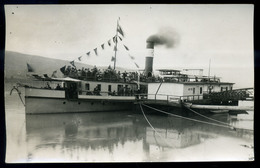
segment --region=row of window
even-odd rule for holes
[[[228,91],[228,87],[221,87],[221,92],[224,91]],[[193,94],[195,94],[195,88],[188,88],[188,91],[193,91]],[[202,94],[203,90],[202,91],[202,87],[200,87],[200,94]],[[232,90],[232,87],[229,89]],[[213,89],[213,88],[214,87],[210,88]]]
[[[228,87],[221,87],[221,92],[224,91],[228,91]],[[232,87],[230,87],[230,90],[232,90]]]
[[[85,85],[85,90],[90,90],[90,85],[91,84],[87,83]],[[108,85],[108,91],[111,92],[112,88],[112,86],[110,85]],[[101,89],[101,84],[97,84],[97,87],[100,91]]]
[[[87,83],[85,85],[85,90],[90,90],[90,85],[91,84]],[[110,92],[112,92],[112,85],[108,85],[107,91]],[[122,85],[117,85],[117,91],[118,91],[123,88],[124,88],[124,86]],[[101,91],[101,84],[97,84],[97,88]],[[125,85],[125,89],[126,88],[128,88],[128,85]]]
[[[197,89],[193,88],[188,88],[188,91],[193,91],[193,94],[197,93],[194,91]],[[200,87],[200,93],[198,94],[202,94],[203,90],[202,91],[202,87]]]

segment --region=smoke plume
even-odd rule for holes
[[[179,34],[172,28],[166,27],[168,28],[161,28],[158,33],[150,36],[148,38],[146,41],[149,42],[153,42],[155,46],[159,45],[163,45],[167,48],[172,48],[176,47],[176,46],[179,42]]]

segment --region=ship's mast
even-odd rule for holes
[[[115,42],[115,46],[114,51],[115,49],[114,63],[114,70],[116,67],[116,61],[117,47],[117,42],[118,30],[119,18],[117,21],[116,31]]]
[[[210,81],[210,69],[211,59],[209,60],[209,64],[208,77],[208,81],[209,85],[208,88],[207,87],[208,92],[211,92],[211,88],[210,89],[209,87],[211,87]]]
[[[209,66],[208,77],[210,81],[210,70],[211,58],[209,61]]]

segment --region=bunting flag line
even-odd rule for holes
[[[111,40],[112,39],[108,40],[108,45],[111,46]]]
[[[70,62],[71,65],[76,68],[75,63],[74,65],[74,60]]]
[[[125,49],[129,51],[129,48],[128,47],[124,45]]]
[[[124,33],[120,25],[118,24],[117,30],[124,38]]]
[[[96,47],[94,50],[96,55],[98,56],[97,49]]]
[[[116,43],[120,40],[121,41],[122,41],[124,36],[125,36],[125,34],[121,26],[118,23],[117,28],[117,32],[120,33],[114,36],[110,39],[107,42],[108,46],[110,46],[111,48],[112,44],[111,41],[113,40],[114,43]],[[32,67],[27,63],[28,72],[32,72],[34,71]],[[64,67],[60,68],[60,70],[63,74],[65,72],[66,66],[66,64]],[[96,49],[93,49],[95,53],[96,56],[98,56],[98,47],[94,48]],[[71,65],[76,68],[75,64],[75,60],[74,60],[70,62]],[[104,43],[100,45],[103,51],[105,48],[105,43]],[[85,54],[89,57],[90,55],[91,57],[91,52],[93,51],[90,51]],[[82,59],[83,55],[82,55],[77,58],[79,60],[77,61],[82,61]],[[113,50],[116,51],[118,51],[118,47],[116,46],[114,46]],[[129,51],[129,48],[125,45],[123,44],[125,49],[128,51]],[[129,53],[129,57],[133,60],[135,59],[135,57],[130,55]],[[115,61],[115,57],[113,57],[112,56],[111,61]],[[139,66],[135,63],[138,68]],[[52,74],[55,75],[55,73]],[[120,21],[120,18],[119,19]],[[119,37],[119,40],[118,39]]]
[[[27,62],[27,68],[28,72],[34,72],[34,70],[31,66],[31,64],[30,66]]]
[[[60,67],[60,71],[64,74],[65,73],[66,65],[61,68]]]
[[[77,60],[81,61],[81,57],[83,56],[81,56],[77,58],[79,59]]]

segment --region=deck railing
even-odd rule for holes
[[[141,101],[154,101],[155,103],[158,102],[163,102],[168,104],[171,103],[180,103],[182,101],[192,101],[201,100],[203,99],[203,95],[190,95],[182,96],[174,95],[158,94],[135,94],[136,98],[136,100]]]
[[[103,96],[110,96],[108,95],[113,96],[134,96],[134,93],[130,93],[132,92],[128,93],[114,92],[102,91],[98,92],[92,91],[79,91],[78,94],[81,95],[94,95],[98,96],[96,95]]]

